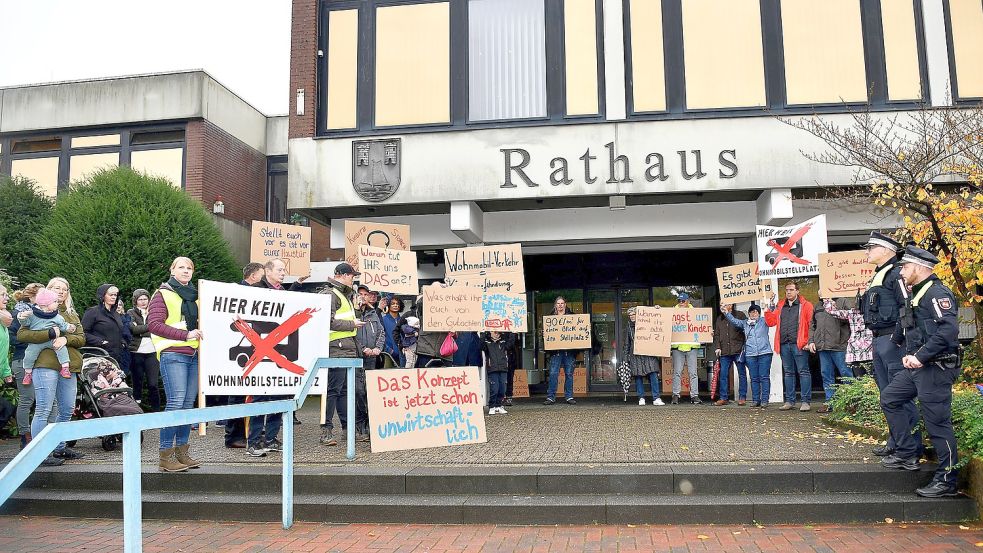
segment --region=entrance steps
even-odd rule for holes
[[[917,472],[890,471],[873,464],[695,464],[681,465],[408,467],[351,466],[295,468],[294,519],[314,522],[492,524],[726,524],[835,523],[897,521],[953,522],[980,518],[975,501],[968,497],[934,500],[917,497],[912,491],[930,481],[932,473],[929,465]],[[148,519],[258,521],[281,521],[280,465],[214,465],[180,474],[161,474],[148,465],[143,472],[143,516]],[[74,465],[38,470],[0,510],[0,514],[122,518],[122,477],[119,465]]]

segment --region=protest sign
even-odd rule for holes
[[[360,283],[366,285],[373,291],[388,292],[399,294],[415,295],[419,292],[417,261],[417,252],[391,249],[390,250],[360,244],[357,248],[361,274],[358,278]]]
[[[673,380],[674,376],[673,371],[672,361],[670,357],[666,357],[661,360],[662,391],[667,391],[672,390]],[[680,378],[681,389],[681,393],[685,395],[689,395],[690,389],[689,372],[684,368]]]
[[[359,267],[357,245],[366,245],[385,249],[410,250],[410,227],[406,225],[367,222],[346,220],[344,228],[345,232],[345,261],[354,267]]]
[[[505,244],[501,245],[460,248],[445,250],[445,282],[451,286],[477,286],[487,291],[525,293],[524,269],[520,244]]]
[[[877,267],[867,262],[866,251],[861,250],[852,251],[820,254],[819,295],[823,298],[853,297],[865,291]]]
[[[672,343],[709,343],[713,341],[713,316],[711,308],[673,308],[672,313]]]
[[[514,372],[513,389],[512,397],[517,398],[525,398],[530,397],[529,390],[528,374],[526,370],[519,368]]]
[[[250,262],[264,263],[276,259],[282,259],[286,264],[287,275],[305,276],[310,274],[311,237],[311,227],[281,224],[261,221],[252,221],[252,226],[250,250]]]
[[[482,296],[483,325],[485,330],[495,330],[503,332],[527,332],[527,302],[524,294],[504,292],[485,291]]]
[[[759,300],[763,293],[761,280],[758,274],[758,265],[756,261],[732,266],[716,268],[721,303],[732,304]]]
[[[672,332],[672,314],[671,310],[653,307],[637,306],[636,311],[635,334],[633,349],[634,355],[641,355],[661,357],[670,356],[670,351]]]
[[[591,341],[591,327],[589,314],[580,314],[576,315],[552,315],[543,317],[544,350],[588,349],[592,346]]]
[[[423,301],[423,315],[422,326],[424,331],[435,332],[485,331],[482,306],[483,294],[481,288],[461,286],[453,287],[436,284],[422,287]]]
[[[327,336],[330,331],[331,294],[312,294],[266,289],[202,280],[199,284],[200,310],[200,329],[207,338],[201,342],[199,353],[202,391],[208,395],[291,395],[295,393],[303,375],[317,357],[329,357]],[[320,393],[326,389],[327,372],[323,371],[315,379],[311,392]]]
[[[828,252],[826,215],[820,215],[800,224],[784,227],[756,225],[757,257],[760,277],[777,277],[784,278],[819,275],[819,254]]]
[[[438,447],[487,442],[486,436],[478,367],[449,367],[445,368],[390,369],[366,371],[366,378],[372,452],[378,452]]]
[[[573,395],[576,397],[583,397],[587,396],[587,368],[582,366],[574,368],[573,383]],[[560,370],[558,374],[558,383],[557,390],[565,390],[565,370]]]
[[[761,278],[762,292],[762,297],[764,300],[771,301],[772,295],[777,293],[778,287],[778,279],[773,277],[769,278]]]

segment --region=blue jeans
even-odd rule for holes
[[[729,384],[730,370],[732,365],[736,365],[739,383],[738,398],[742,400],[746,399],[747,395],[747,375],[746,377],[747,364],[737,362],[740,355],[728,355],[719,357],[720,365],[720,375],[718,384],[721,400],[729,400]]]
[[[750,375],[751,385],[751,403],[758,404],[764,405],[769,403],[770,393],[770,376],[773,354],[768,353],[756,356],[748,356],[746,359]]]
[[[558,383],[558,378],[560,367],[564,368],[565,379],[564,388],[564,393],[565,399],[573,398],[573,393],[574,363],[575,357],[573,353],[569,351],[557,351],[550,357],[548,386],[547,395],[547,399],[555,399]]]
[[[276,438],[282,426],[282,413],[275,413],[262,416],[250,417],[248,423],[248,436],[247,445],[258,448],[262,446],[264,442],[270,442]],[[266,402],[289,399],[293,396],[254,396],[253,403]]]
[[[852,378],[853,374],[846,364],[846,351],[818,351],[825,395],[825,400],[828,401],[833,397],[834,391],[835,379],[837,372],[841,378]]]
[[[799,377],[801,401],[807,404],[811,402],[811,375],[808,360],[808,353],[793,343],[783,343],[780,348],[784,379],[784,394],[785,402],[795,404],[795,388],[796,372]]]
[[[31,427],[31,435],[36,437],[47,424],[55,402],[57,400],[58,411],[55,422],[66,422],[70,420],[75,407],[77,390],[77,380],[74,372],[69,379],[61,377],[58,370],[46,368],[35,367],[32,374],[35,397],[35,412]],[[55,451],[61,451],[65,449],[65,442],[61,442],[56,446]]]
[[[499,372],[488,372],[487,377],[489,384],[489,407],[494,408],[501,407],[507,384],[508,371],[501,371]]]
[[[194,408],[198,393],[198,352],[192,355],[170,352],[162,352],[160,359],[160,371],[165,390],[166,398],[165,412],[170,411]],[[189,439],[191,424],[165,428],[160,430],[160,449],[163,450],[187,444]]]
[[[647,375],[652,393],[653,400],[657,399],[661,394],[661,384],[659,371],[655,371]],[[644,384],[645,376],[635,376],[634,378],[637,394],[639,398],[644,398]]]

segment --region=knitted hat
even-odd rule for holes
[[[406,317],[406,321],[407,325],[411,326],[411,327],[419,329],[420,327],[420,321],[417,317],[409,316],[411,317]]]
[[[46,288],[41,288],[35,296],[35,304],[39,306],[45,306],[54,303],[58,303],[59,298],[57,293]]]
[[[142,296],[147,296],[149,299],[150,295],[146,289],[137,289],[133,291],[132,298],[134,305],[138,299]]]

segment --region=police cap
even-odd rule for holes
[[[940,262],[936,256],[924,249],[909,245],[905,248],[903,257],[902,258],[902,263],[913,263],[933,269]]]
[[[876,246],[880,246],[891,250],[897,252],[902,248],[900,244],[890,237],[882,233],[876,231],[872,231],[867,243],[862,246],[866,248]]]

